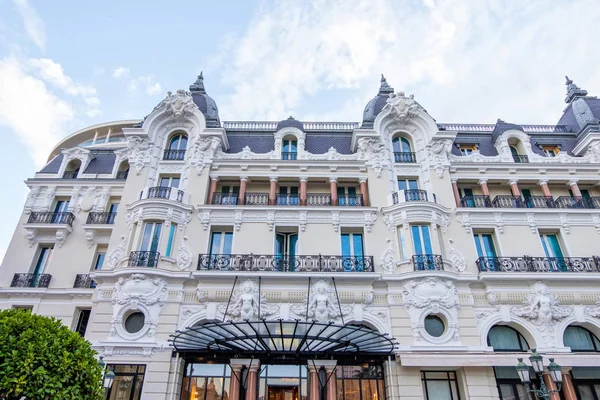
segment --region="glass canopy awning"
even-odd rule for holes
[[[239,357],[262,356],[289,356],[301,359],[331,357],[336,359],[348,357],[386,357],[392,354],[397,344],[387,333],[380,333],[364,326],[301,321],[262,321],[218,322],[207,322],[195,325],[172,335],[170,340],[173,346],[178,352]]]

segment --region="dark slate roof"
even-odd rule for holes
[[[330,148],[332,147],[336,149],[339,154],[352,154],[351,147],[352,133],[335,134],[325,133],[312,133],[306,135],[305,146],[306,151],[315,154],[320,154],[327,153]]]
[[[290,127],[296,128],[301,130],[305,130],[304,129],[303,123],[295,119],[291,116],[284,120],[280,121],[277,125],[276,130],[279,130],[283,128]]]
[[[479,150],[480,154],[486,156],[494,156],[498,155],[498,153],[492,142],[492,137],[490,133],[476,134],[466,134],[458,133],[455,141],[455,145],[452,148],[452,154],[459,156],[461,155],[459,148],[457,145],[462,144],[467,145],[465,144],[477,145]]]
[[[249,146],[252,152],[257,153],[265,153],[274,150],[274,137],[272,133],[263,132],[241,133],[229,133],[228,131],[227,135],[230,146],[226,153],[237,153],[242,151],[244,147]]]
[[[495,126],[493,131],[492,132],[492,142],[495,143],[495,142],[500,135],[509,130],[515,130],[519,131],[524,132],[523,127],[519,125],[514,124],[505,122],[505,121],[498,119]]]
[[[574,114],[572,107],[572,103],[570,103],[565,109],[557,125],[562,125],[566,126],[569,132],[580,132],[580,127]],[[594,117],[600,119],[600,99],[593,97],[584,97],[585,102],[589,107]]]
[[[387,82],[384,76],[382,74],[381,78],[379,91],[377,95],[367,103],[363,113],[363,119],[361,127],[364,128],[373,128],[373,123],[375,119],[385,106],[390,94],[394,92],[394,90]]]
[[[189,88],[194,102],[199,109],[205,116],[207,127],[220,127],[221,125],[219,117],[217,104],[207,93],[204,86],[204,82],[203,73],[201,72],[197,79]]]
[[[94,156],[89,163],[83,173],[86,174],[108,174],[112,173],[116,157],[113,151],[102,151],[98,152],[91,152]]]
[[[63,154],[61,153],[56,156],[43,168],[38,172],[41,173],[45,173],[54,174],[58,173],[63,159]]]

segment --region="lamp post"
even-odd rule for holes
[[[115,375],[111,367],[107,369],[105,367],[106,365],[103,359],[103,356],[100,356],[99,361],[99,363],[102,368],[104,372],[103,378],[104,396],[106,398],[108,394],[108,391],[111,387],[115,378]]]
[[[550,362],[547,368],[553,381],[557,386],[557,390],[549,390],[544,382],[543,375],[544,372],[543,357],[537,353],[536,349],[532,349],[532,354],[529,359],[534,370],[540,379],[540,389],[529,389],[530,381],[530,367],[523,362],[523,358],[518,358],[518,363],[515,367],[519,375],[521,381],[528,391],[545,400],[549,400],[551,395],[560,391],[562,384],[562,375],[561,368],[558,364],[554,362],[554,358],[549,358]]]

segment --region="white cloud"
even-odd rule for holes
[[[153,77],[149,76],[139,76],[129,80],[127,84],[127,89],[131,94],[135,94],[141,91],[143,91],[146,95],[151,96],[160,93],[161,89],[161,85],[155,81]]]
[[[600,9],[594,0],[579,0],[549,4],[544,0],[522,2],[443,0],[424,0],[420,3],[390,0],[313,0],[302,2],[279,0],[271,6],[261,8],[242,36],[224,41],[221,53],[212,58],[222,61],[211,69],[222,71],[222,81],[234,88],[230,94],[217,98],[223,119],[282,119],[291,113],[301,118],[296,111],[305,109],[315,117],[336,116],[337,120],[360,120],[364,106],[377,92],[379,76],[382,71],[395,89],[414,93],[418,101],[439,121],[456,122],[493,122],[498,118],[520,123],[556,123],[564,106],[564,74],[568,73],[581,86],[600,95],[600,74],[596,73],[600,53],[591,51],[600,32]],[[343,99],[324,105],[322,99],[334,93]]]
[[[13,56],[0,60],[0,108],[0,123],[12,129],[29,148],[31,157],[39,167],[46,162],[49,152],[65,133],[68,125],[74,120],[76,113],[71,105],[57,97],[49,91],[43,81],[27,74],[27,66]]]
[[[113,77],[118,78],[120,78],[129,74],[130,70],[127,68],[123,67],[119,67],[115,69],[113,73]]]
[[[27,34],[34,43],[42,50],[45,48],[45,29],[44,22],[42,21],[34,7],[29,4],[28,0],[13,0],[13,3],[23,20],[23,23]]]

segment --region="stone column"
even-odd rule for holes
[[[255,359],[254,362],[249,367],[248,371],[248,375],[246,387],[246,396],[245,400],[257,400],[258,371],[259,367],[258,363]]]
[[[327,385],[326,400],[337,400],[337,383],[334,369],[332,368],[326,368],[327,373],[326,375],[328,380]]]
[[[309,383],[310,387],[309,392],[310,392],[310,396],[309,400],[319,400],[319,391],[320,393],[319,384],[319,380],[317,372],[315,372],[313,368],[310,368],[310,362],[309,365]]]
[[[457,182],[457,179],[453,179],[451,180],[453,193],[454,194],[455,202],[457,207],[461,207],[461,202],[460,195]]]
[[[241,384],[240,380],[242,379],[241,374],[242,364],[231,364],[231,375],[229,391],[228,395],[228,399],[233,400],[238,400],[239,398]]]
[[[335,373],[335,368],[338,362],[334,360],[319,360],[317,361],[309,361],[308,365],[310,381],[309,380],[310,390],[310,400],[319,400],[320,385],[318,373],[323,366],[325,369],[327,383],[323,382],[321,383],[326,384],[326,400],[337,400],[337,388],[336,377],[330,375]]]
[[[302,206],[306,206],[307,204],[307,183],[308,177],[306,176],[301,176],[300,179],[300,205]]]
[[[544,197],[552,197],[552,196],[547,183],[547,180],[540,180],[538,183],[543,193]]]
[[[571,180],[570,182],[569,180],[569,185],[574,197],[582,197],[582,195],[577,183],[579,181],[575,180]]]
[[[521,195],[517,182],[519,181],[515,180],[510,180],[509,183],[512,195],[516,197],[520,197]]]
[[[277,190],[277,177],[270,177],[269,199],[269,205],[276,205],[277,199],[276,188]]]
[[[543,375],[544,382],[549,390],[557,390],[557,387],[555,383],[552,379],[550,375],[551,374],[545,373]],[[556,392],[551,394],[549,400],[560,400],[560,394]]]
[[[566,373],[564,371],[562,375],[563,379],[562,390],[564,396],[566,400],[577,400],[577,396],[574,387],[570,373]]]
[[[245,203],[245,193],[246,193],[248,177],[246,176],[241,176],[240,179],[240,187],[238,199],[238,205],[244,205]]]
[[[368,189],[367,178],[359,178],[360,187],[361,193],[363,197],[363,206],[369,206],[370,204]]]
[[[336,206],[338,205],[337,188],[337,178],[335,177],[329,177],[330,185],[331,206]]]
[[[212,176],[212,174],[210,177],[211,181],[209,189],[208,199],[207,204],[212,204],[212,200],[213,196],[217,189],[217,184],[219,180],[220,179],[216,176]]]
[[[479,182],[480,188],[481,186],[482,193],[484,196],[488,196],[490,195],[489,190],[487,184],[487,179],[480,179]]]

